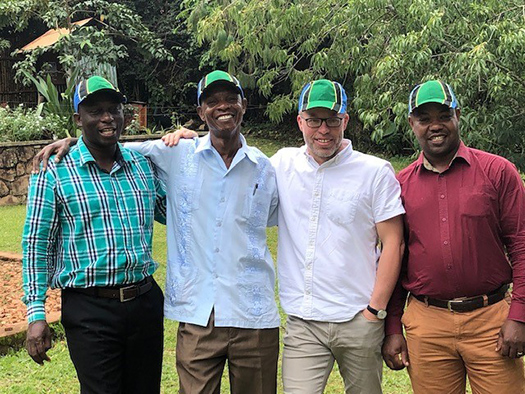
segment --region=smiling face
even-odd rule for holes
[[[348,114],[339,114],[335,111],[320,107],[301,112],[297,117],[298,125],[303,134],[304,140],[307,146],[308,153],[314,158],[318,164],[324,163],[332,158],[343,149],[342,142],[344,130],[346,129],[349,117]],[[336,127],[328,127],[324,120],[319,128],[313,128],[307,125],[306,119],[317,118],[325,119],[333,117],[338,117],[342,119],[340,126]]]
[[[409,123],[423,151],[426,158],[435,166],[444,165],[448,165],[454,156],[460,144],[459,127],[459,122],[460,110],[449,108],[448,106],[437,103],[427,103],[416,108],[409,117]]]
[[[75,120],[78,126],[81,127],[83,136],[87,147],[98,150],[104,150],[115,146],[123,129],[124,122],[123,109],[120,100],[113,94],[104,91],[95,93],[84,100],[79,106],[79,111],[75,116]]]
[[[241,125],[247,105],[247,101],[241,97],[240,93],[231,83],[215,83],[207,88],[201,99],[201,104],[197,109],[199,116],[207,125],[212,136],[219,138],[230,139],[237,136],[240,132]]]

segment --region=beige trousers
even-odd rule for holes
[[[503,300],[493,305],[468,312],[461,313],[448,311],[447,309],[428,306],[410,296],[408,305],[402,319],[406,332],[410,363],[408,370],[415,394],[465,394],[467,375],[473,394],[525,394],[525,379],[522,359],[510,359],[502,356],[495,351],[499,330],[507,317],[509,309],[508,300]]]
[[[358,313],[351,321],[339,323],[333,323],[303,320],[292,316],[288,316],[286,331],[284,338],[283,363],[282,369],[284,390],[285,394],[322,394],[336,360],[345,385],[345,393],[350,394],[381,394],[382,365],[381,348],[384,336],[384,323],[380,321],[370,321],[365,318],[362,313]]]

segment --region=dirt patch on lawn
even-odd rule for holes
[[[0,252],[0,338],[12,335],[27,329],[26,310],[26,306],[21,300],[23,295],[22,282],[22,256],[18,254]],[[60,290],[48,290],[46,304],[46,316],[48,323],[57,322],[60,318],[60,309],[61,305],[60,294]]]

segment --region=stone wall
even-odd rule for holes
[[[0,144],[0,206],[21,204],[26,201],[29,177],[31,170],[33,157],[40,149],[48,143],[48,141],[33,141],[29,142],[7,143]]]
[[[32,160],[35,155],[43,146],[47,145],[51,141],[31,141],[27,142],[18,142],[0,143],[0,206],[21,204],[25,203],[27,198],[28,182],[32,167]],[[139,136],[121,136],[121,142],[132,141],[141,141],[160,138],[160,135],[141,135]]]

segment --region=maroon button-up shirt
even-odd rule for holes
[[[525,187],[514,165],[502,157],[466,147],[461,143],[456,156],[447,170],[440,174],[426,169],[423,164],[423,154],[413,163],[397,175],[402,189],[402,198],[405,208],[405,231],[406,251],[399,282],[389,303],[386,330],[386,335],[402,333],[401,320],[407,292],[445,300],[485,294],[513,281],[513,296],[508,319],[525,322]]]

